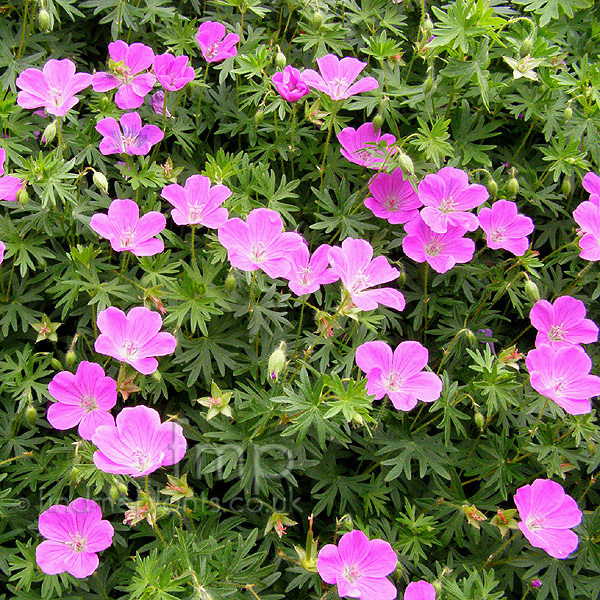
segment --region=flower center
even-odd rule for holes
[[[404,380],[396,371],[392,371],[389,376],[387,382],[387,389],[393,392],[398,391],[402,387]]]
[[[553,380],[553,387],[557,395],[562,395],[563,392],[565,387],[566,387],[566,383],[565,378],[558,378]]]
[[[346,92],[348,85],[347,81],[343,78],[335,78],[330,84],[330,89],[333,93],[333,98],[337,97],[339,100],[339,96]]]
[[[120,64],[114,68],[115,74],[117,77],[123,81],[123,83],[128,84],[131,79],[130,68],[123,64]]]
[[[80,553],[86,551],[87,542],[86,538],[84,538],[78,533],[74,534],[70,534],[70,541],[66,542],[65,541],[66,545],[70,547],[73,552]]]
[[[527,519],[526,524],[529,530],[534,531],[538,530],[543,528],[543,524],[545,519],[542,515],[536,514],[531,516]]]
[[[204,206],[198,206],[194,205],[189,207],[188,217],[188,221],[189,220],[193,222],[199,222],[199,221],[201,217]]]
[[[206,55],[208,59],[210,59],[214,58],[217,53],[219,49],[219,42],[215,42],[215,43],[209,45],[206,49]]]
[[[386,199],[384,203],[384,207],[388,210],[392,211],[397,210],[400,204],[400,200],[396,195],[392,194],[390,194]]]
[[[369,285],[369,281],[367,276],[362,272],[357,275],[350,291],[353,293],[359,292],[370,286]]]
[[[59,88],[55,88],[51,87],[48,91],[48,94],[52,100],[52,102],[55,106],[59,106],[62,102],[62,98],[63,90]]]
[[[266,253],[266,249],[265,245],[261,242],[257,242],[252,245],[250,256],[251,260],[258,263],[262,262],[266,259],[265,255]]]
[[[552,325],[549,330],[548,337],[550,341],[563,341],[568,333],[569,332],[564,329],[564,325],[562,323],[559,325]]]
[[[133,244],[135,235],[135,231],[133,231],[129,228],[125,228],[121,233],[120,238],[120,245],[123,247],[129,247]]]
[[[361,149],[354,152],[355,157],[360,160],[366,162],[373,160],[377,160],[376,159],[369,151],[365,149]]]
[[[344,566],[344,577],[349,583],[353,583],[361,577],[361,573],[355,565]]]
[[[98,406],[96,398],[90,395],[85,395],[80,397],[80,407],[85,410],[86,413],[90,413],[98,408]]]
[[[300,274],[298,279],[300,283],[304,286],[308,286],[311,282],[313,271],[311,267],[305,267],[300,270]]]
[[[425,251],[429,256],[434,257],[440,254],[445,245],[436,240],[432,240],[430,244],[425,247]]]
[[[451,196],[448,198],[443,199],[439,207],[439,209],[441,212],[446,214],[454,211],[454,200]]]
[[[492,233],[491,237],[492,241],[497,242],[504,240],[506,230],[504,229],[506,228],[498,228],[497,230]]]
[[[126,340],[122,346],[122,354],[125,359],[130,359],[134,358],[135,354],[138,352],[139,348],[138,344],[133,340]]]
[[[123,145],[127,148],[135,145],[138,136],[136,135],[127,135],[129,136],[124,136],[122,137]]]
[[[147,452],[140,449],[137,449],[132,452],[132,457],[134,464],[136,464],[140,472],[147,470],[151,466],[151,462]]]

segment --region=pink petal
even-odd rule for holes
[[[326,544],[319,552],[317,559],[317,569],[324,582],[330,584],[335,584],[337,580],[338,575],[343,574],[344,566],[341,560],[337,546],[330,544]]]
[[[45,574],[51,575],[55,575],[66,571],[65,562],[65,556],[69,549],[64,543],[46,540],[36,547],[36,563]]]
[[[92,575],[99,565],[99,559],[97,554],[92,552],[78,552],[70,551],[64,558],[65,571],[77,578],[84,578]]]
[[[48,407],[47,418],[48,422],[56,429],[61,430],[66,430],[78,425],[85,414],[85,410],[79,406],[64,404],[60,402],[56,402]]]
[[[108,425],[114,425],[114,418],[109,412],[102,410],[95,410],[83,415],[78,430],[79,435],[86,440],[91,441],[94,434],[99,426]]]
[[[382,341],[373,341],[364,343],[357,348],[355,356],[356,363],[361,370],[367,374],[374,368],[379,368],[385,376],[390,374],[392,366],[393,355],[391,347],[386,343]]]

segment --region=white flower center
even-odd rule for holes
[[[564,329],[564,324],[562,323],[559,325],[552,325],[549,330],[548,337],[550,341],[563,341],[568,333],[568,331]]]
[[[553,380],[553,387],[557,395],[562,395],[566,386],[567,385],[564,377],[560,378],[558,378]]]
[[[505,228],[500,227],[495,231],[492,233],[491,238],[493,242],[498,242],[504,240],[506,231]]]
[[[257,242],[252,245],[250,254],[250,258],[255,262],[259,263],[265,261],[266,247],[262,242]]]
[[[432,257],[436,257],[441,252],[445,245],[441,243],[437,240],[432,240],[430,244],[425,247],[425,253]]]
[[[189,207],[188,216],[188,220],[192,222],[196,222],[200,220],[204,206],[198,206],[194,205]]]
[[[134,358],[138,351],[139,347],[136,341],[132,340],[126,340],[122,346],[122,355],[124,359],[130,359]]]
[[[140,449],[137,449],[132,452],[132,457],[134,464],[136,464],[140,472],[147,470],[151,466],[151,462],[147,452]]]
[[[214,58],[217,53],[219,49],[219,42],[215,42],[207,47],[206,51],[206,55],[208,59],[210,59]]]
[[[404,378],[400,376],[396,371],[392,371],[388,377],[387,382],[387,386],[386,386],[388,390],[393,392],[397,391],[402,388],[404,382]]]
[[[135,146],[137,139],[138,135],[130,135],[128,136],[124,136],[122,137],[123,145],[127,148],[133,146]]]
[[[120,238],[120,245],[123,247],[129,247],[133,244],[135,235],[135,231],[129,228],[125,228],[121,233]]]
[[[344,566],[344,577],[349,583],[353,583],[361,577],[361,573],[356,565]]]
[[[389,194],[384,203],[384,207],[389,211],[393,211],[397,210],[400,204],[400,198],[399,198],[394,194]]]
[[[544,516],[537,514],[529,516],[526,522],[527,528],[531,531],[535,531],[543,528],[543,524],[545,520]]]
[[[64,543],[74,551],[74,552],[78,553],[85,552],[87,544],[87,539],[82,537],[78,532],[74,534],[70,534],[70,541]]]
[[[359,292],[370,286],[369,285],[369,281],[367,276],[362,272],[357,275],[350,291],[353,293]]]
[[[98,409],[98,406],[96,398],[90,395],[85,395],[80,397],[80,407],[85,410],[86,414]]]
[[[313,271],[311,267],[305,267],[301,269],[300,268],[300,272],[298,280],[301,285],[307,286],[311,283]]]
[[[338,97],[345,93],[348,87],[347,81],[343,78],[335,78],[330,84],[330,89],[333,93],[333,97]]]
[[[53,104],[58,107],[62,102],[62,98],[63,90],[59,88],[56,88],[53,87],[49,88],[48,93],[51,99]]]
[[[443,213],[448,214],[446,213],[454,212],[455,208],[454,207],[454,200],[451,196],[448,198],[443,199],[439,207],[439,210]]]

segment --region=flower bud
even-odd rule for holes
[[[532,579],[531,584],[532,587],[535,588],[539,588],[543,585],[542,584],[541,580],[537,579]]]
[[[233,271],[230,271],[225,281],[225,288],[228,294],[231,295],[235,289],[236,285],[236,280]]]
[[[405,173],[414,174],[414,166],[412,161],[410,157],[406,153],[399,151],[395,157],[404,174]]]
[[[373,126],[375,130],[376,131],[382,130],[381,129],[383,125],[383,119],[382,115],[379,113],[374,117],[373,122]]]
[[[29,426],[33,426],[34,425],[38,415],[37,416],[37,411],[35,407],[31,404],[29,404],[25,412],[25,419]]]
[[[532,302],[536,302],[540,300],[540,295],[539,290],[536,284],[528,278],[527,278],[524,285],[525,292],[527,296]]]
[[[73,485],[77,485],[80,481],[81,473],[80,469],[76,466],[75,466],[71,469],[70,476],[70,481]]]
[[[119,490],[116,485],[112,484],[109,490],[109,496],[113,503],[117,503],[119,495]]]
[[[103,95],[100,99],[99,104],[100,110],[103,112],[109,110],[112,104],[111,100],[107,95]]]
[[[268,371],[269,375],[273,380],[277,380],[282,371],[285,369],[287,361],[285,352],[286,350],[286,345],[285,341],[281,341],[279,346],[271,355],[268,362]]]
[[[442,585],[441,581],[437,580],[435,580],[431,585],[433,586],[436,592],[436,597],[440,597],[440,595],[442,592]]]
[[[425,79],[425,80],[423,84],[423,89],[424,95],[428,95],[431,91],[433,87],[434,83],[433,77],[429,76]]]
[[[77,357],[76,353],[72,350],[70,350],[66,353],[65,357],[65,361],[67,366],[69,367],[73,366],[76,362],[77,361]]]
[[[29,196],[25,186],[24,186],[19,189],[19,190],[17,194],[17,199],[19,203],[22,207],[24,207],[28,204],[29,200]]]
[[[565,177],[564,176],[561,186],[561,190],[564,195],[567,196],[570,194],[571,190],[571,183],[569,178]]]
[[[311,21],[314,28],[319,29],[321,26],[323,22],[323,17],[322,13],[318,10],[317,10],[313,13]]]
[[[96,186],[105,193],[108,194],[108,181],[106,177],[103,173],[98,171],[94,171],[93,176],[93,181]]]
[[[483,414],[479,412],[476,412],[474,416],[474,421],[477,427],[482,431],[485,423],[485,418]]]
[[[157,370],[152,373],[151,377],[157,381],[160,382],[162,381],[162,377],[161,373]]]
[[[590,456],[594,456],[596,452],[596,445],[594,441],[590,440],[587,445],[587,450],[590,455]]]
[[[264,119],[264,110],[260,109],[256,111],[254,118],[255,125],[258,127],[263,121]]]
[[[121,482],[118,482],[116,485],[120,493],[127,495],[128,491],[127,485]]]
[[[533,49],[533,41],[529,37],[525,39],[522,41],[519,52],[521,58],[524,58],[531,54],[531,53]]]
[[[564,112],[564,117],[565,121],[568,121],[573,115],[573,111],[571,107],[570,103],[565,107]]]
[[[400,274],[396,280],[395,280],[397,285],[400,286],[404,285],[406,281],[406,273],[403,265],[401,262],[397,263],[396,263],[400,272]]]
[[[508,180],[507,184],[507,188],[508,196],[511,198],[515,198],[519,191],[519,184],[517,179],[513,176]]]
[[[475,335],[472,330],[468,329],[464,329],[464,335],[468,343],[472,346],[476,346],[477,342],[476,336]]]
[[[49,12],[45,8],[41,8],[38,14],[38,23],[41,30],[45,32],[51,31],[52,27],[51,24],[51,18]]]
[[[490,178],[486,186],[491,198],[493,199],[496,198],[498,191],[498,185],[494,179]]]
[[[63,370],[63,366],[61,362],[57,359],[56,358],[52,358],[50,363],[52,367],[58,371],[62,371]]]
[[[423,30],[426,35],[427,39],[429,36],[428,34],[432,31],[434,26],[429,15],[426,15],[424,21],[423,26]]]
[[[42,142],[46,144],[51,143],[54,139],[57,133],[57,124],[56,119],[48,124],[44,130],[42,137]]]
[[[279,51],[276,55],[275,60],[275,64],[278,69],[283,70],[287,64],[287,60],[285,55],[283,52]]]

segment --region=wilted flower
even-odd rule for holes
[[[187,474],[183,474],[180,478],[171,475],[167,475],[167,487],[161,490],[160,493],[170,496],[170,503],[173,503],[184,498],[190,498],[194,495],[192,490],[187,483]]]
[[[119,153],[126,153],[130,155],[145,155],[149,153],[152,146],[161,141],[165,135],[160,128],[154,125],[147,124],[142,127],[141,116],[136,112],[123,114],[118,122],[112,117],[101,119],[96,126],[96,130],[104,137],[99,146],[100,152],[104,155]]]
[[[273,529],[280,539],[285,534],[287,526],[293,526],[298,523],[289,518],[288,513],[273,513],[269,519],[265,528],[264,535],[268,535],[266,534]]]
[[[4,163],[6,159],[6,153],[4,149],[0,148],[0,200],[4,200],[12,202],[17,201],[17,194],[26,182],[19,178],[13,176],[5,175]]]
[[[168,91],[176,91],[181,89],[189,82],[193,80],[195,76],[195,72],[194,68],[188,65],[190,58],[184,55],[176,57],[169,53],[154,56],[153,69],[155,74],[160,84]]]
[[[339,275],[332,270],[329,266],[328,252],[331,246],[324,244],[319,246],[311,256],[307,244],[301,244],[290,254],[289,259],[291,268],[285,278],[289,280],[289,286],[292,291],[299,296],[312,293],[318,290],[321,285],[331,283],[339,279]]]
[[[272,81],[282,98],[289,102],[296,102],[310,92],[309,88],[298,69],[288,65],[284,70],[276,73],[272,76]]]
[[[369,181],[369,190],[372,195],[366,198],[364,203],[376,216],[387,220],[392,224],[400,224],[410,221],[418,214],[418,210],[422,203],[409,180],[404,179],[402,169],[398,168],[391,173],[378,173]]]
[[[342,155],[351,162],[363,166],[374,169],[378,169],[382,167],[389,157],[397,152],[398,148],[391,146],[396,142],[396,138],[391,134],[381,134],[381,130],[376,130],[372,122],[368,122],[361,125],[357,130],[352,127],[348,127],[339,132],[337,136],[338,140],[342,146],[341,151]]]
[[[232,410],[230,404],[233,394],[231,391],[223,392],[215,382],[211,382],[211,394],[210,396],[197,399],[196,401],[209,409],[205,419],[210,420],[218,414],[222,414],[229,418],[233,417]]]
[[[159,90],[150,96],[150,100],[149,102],[152,109],[155,113],[162,116],[164,110],[165,117],[169,119],[172,115],[165,105],[166,100],[165,96],[165,92],[163,90]]]
[[[236,56],[237,52],[236,44],[240,41],[239,35],[232,33],[226,35],[226,28],[221,22],[206,21],[201,24],[198,30],[196,40],[206,61],[210,63],[214,62],[218,62],[228,58]]]
[[[526,236],[533,232],[534,224],[531,218],[518,213],[518,207],[514,202],[499,200],[489,208],[482,208],[478,214],[479,224],[485,233],[488,247],[492,249],[504,249],[512,253],[516,256],[522,256],[529,246],[529,241]]]
[[[417,582],[411,582],[407,587],[405,591],[403,600],[436,600],[436,591],[434,585],[422,580]]]

